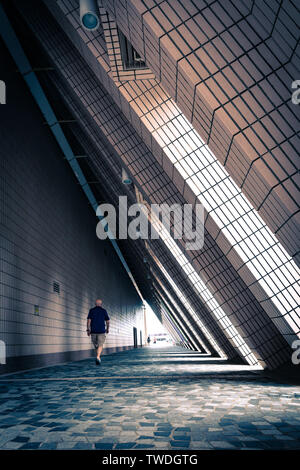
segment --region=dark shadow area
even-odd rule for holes
[[[180,347],[163,347],[152,346],[143,348],[122,348],[118,351],[105,348],[101,369],[95,367],[92,350],[79,352],[77,360],[70,362],[66,359],[58,364],[58,357],[54,358],[50,354],[48,360],[56,360],[55,363],[45,363],[46,367],[38,366],[38,356],[31,363],[29,358],[24,362],[29,370],[15,374],[9,374],[8,378],[21,380],[28,379],[70,380],[75,379],[84,380],[117,378],[130,380],[141,377],[146,380],[159,377],[162,379],[187,377],[200,379],[204,377],[218,378],[223,377],[227,379],[233,377],[242,380],[268,380],[259,367],[251,367],[238,361],[227,361],[221,358],[216,358],[186,350]]]

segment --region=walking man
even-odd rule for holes
[[[101,355],[106,336],[109,332],[109,327],[110,319],[108,315],[106,310],[102,306],[102,300],[97,298],[96,302],[96,306],[90,310],[87,319],[87,335],[92,337],[91,338],[96,351],[96,365],[101,365]]]

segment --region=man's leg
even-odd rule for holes
[[[100,359],[100,357],[103,349],[103,345],[99,345],[96,351],[97,351],[97,359],[101,360]]]
[[[100,355],[101,354],[101,350],[99,355],[99,352],[98,351],[100,347],[98,339],[98,335],[96,334],[92,334],[91,336],[92,342],[94,346],[96,355],[97,360],[98,359]]]
[[[100,358],[103,348],[106,337],[106,336],[105,332],[104,334],[99,334],[98,336],[98,340],[97,355],[97,359],[101,360],[100,359]]]

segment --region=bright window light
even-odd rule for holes
[[[152,132],[153,137],[158,140],[167,155],[195,194],[237,252],[241,259],[247,266],[266,293],[291,327],[295,334],[300,337],[300,314],[296,309],[300,302],[299,270],[296,264],[264,222],[258,213],[246,198],[227,172],[182,113],[170,97],[164,104],[156,108],[155,113],[161,114],[159,109],[163,109],[164,115],[168,112],[169,122]],[[170,130],[171,120],[180,135],[173,140]],[[297,289],[290,290],[289,286],[297,284]],[[151,115],[153,111],[148,111],[147,116]],[[162,142],[161,135],[165,136]],[[157,85],[158,92],[161,87]]]
[[[222,328],[241,354],[250,365],[257,365],[258,363],[256,358],[244,341],[225,313],[218,304],[198,274],[183,254],[178,246],[155,214],[151,214],[151,220],[155,229],[160,233],[160,237],[163,241],[176,261],[181,267],[187,276],[192,282],[195,288],[203,302],[220,323]],[[184,297],[180,290],[166,270],[155,256],[151,249],[148,248],[149,252],[178,295],[181,299]],[[188,308],[196,322],[202,330],[208,332],[194,310],[188,304]],[[220,348],[212,337],[212,335],[209,335],[210,340],[214,340],[214,345],[218,346],[218,351],[223,357],[224,351],[220,352]],[[178,251],[180,252],[181,256],[177,256]],[[187,304],[186,299],[184,304]],[[195,284],[195,280],[198,282]]]

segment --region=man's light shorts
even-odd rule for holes
[[[105,333],[101,334],[96,334],[92,333],[91,336],[92,342],[95,348],[98,348],[99,346],[103,346],[106,339],[106,335]]]

